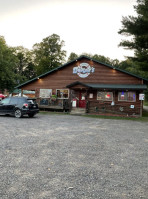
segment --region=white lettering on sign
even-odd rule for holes
[[[85,78],[89,75],[91,74],[89,73],[94,73],[95,72],[95,68],[90,66],[88,63],[82,63],[78,66],[73,68],[73,74],[77,74],[79,77],[84,78]]]

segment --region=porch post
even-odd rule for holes
[[[23,89],[21,89],[21,98],[23,95]]]

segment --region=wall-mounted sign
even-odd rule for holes
[[[73,74],[77,74],[79,77],[84,78],[85,78],[89,75],[91,74],[89,73],[94,73],[95,72],[95,68],[91,66],[87,63],[82,63],[78,66],[73,68]]]
[[[73,99],[72,103],[72,107],[76,107],[77,102],[76,99]]]
[[[90,93],[89,96],[89,98],[93,98],[93,93]]]
[[[52,94],[52,89],[40,89],[40,97],[43,98],[50,98]]]
[[[144,96],[146,95],[142,94],[139,94],[139,100],[144,100]]]
[[[130,108],[134,109],[134,105],[130,105]]]

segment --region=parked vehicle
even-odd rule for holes
[[[10,97],[3,99],[0,103],[0,114],[7,115],[13,115],[17,118],[21,118],[24,115],[29,115],[27,116],[32,117],[39,112],[38,104],[36,103],[36,99],[32,98],[20,97]]]

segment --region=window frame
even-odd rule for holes
[[[69,89],[56,89],[56,93],[57,99],[69,99]],[[58,97],[57,92],[59,90],[67,90],[68,92],[68,97],[67,98],[63,97]]]
[[[97,91],[97,100],[100,101],[105,101],[109,102],[113,101],[114,97],[113,91]],[[104,93],[104,98],[102,99],[98,99],[98,93]],[[107,100],[109,99],[105,98],[105,96],[107,93],[111,93],[112,94],[111,99]]]
[[[136,92],[134,91],[119,91],[118,94],[118,101],[127,102],[136,102]],[[126,100],[123,100],[119,99],[119,93],[123,93],[122,92],[126,93],[126,97],[127,95]],[[135,95],[135,100],[129,100],[129,93],[132,93],[132,97],[133,95],[134,93]]]

